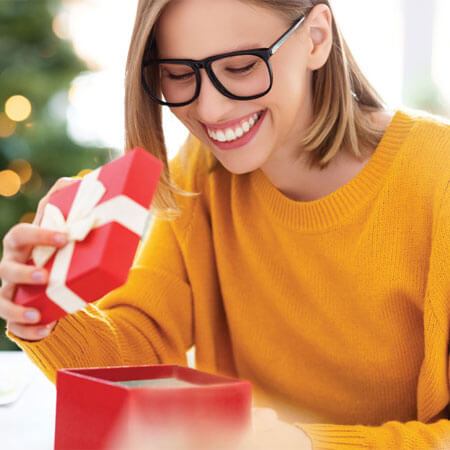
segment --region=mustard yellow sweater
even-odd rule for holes
[[[252,382],[255,406],[274,407],[281,418],[302,428],[313,440],[314,449],[450,449],[449,394],[450,246],[450,127],[441,120],[418,112],[398,110],[369,163],[355,178],[328,196],[311,202],[292,201],[279,192],[260,170],[244,175],[233,175],[220,166],[209,173],[210,158],[207,149],[191,136],[170,166],[175,179],[182,188],[202,194],[195,197],[178,197],[183,213],[176,221],[156,220],[139,249],[127,283],[78,313],[61,319],[50,336],[39,342],[26,342],[7,332],[53,383],[58,368],[169,363],[186,364],[185,352],[195,344],[197,369],[239,377]]]

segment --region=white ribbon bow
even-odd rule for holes
[[[57,251],[46,290],[46,295],[61,308],[69,313],[74,313],[88,304],[65,285],[76,241],[83,241],[91,230],[113,221],[119,223],[139,236],[143,234],[148,217],[149,211],[130,198],[124,195],[120,195],[98,205],[97,204],[106,192],[106,187],[97,179],[101,169],[96,169],[82,178],[66,222],[61,211],[55,206],[49,203],[45,207],[43,218],[39,227],[67,233],[69,241],[64,247],[58,250],[54,247],[48,246],[36,246],[32,252],[32,257],[36,266],[43,267]]]

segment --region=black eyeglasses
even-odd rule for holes
[[[252,100],[266,95],[271,89],[273,82],[273,74],[269,59],[302,23],[306,16],[304,15],[268,48],[262,48],[238,51],[211,56],[202,60],[180,59],[160,59],[144,57],[141,69],[141,81],[144,88],[152,100],[162,105],[173,107],[184,106],[194,101],[200,95],[201,82],[200,69],[205,69],[208,76],[215,87],[226,97],[236,100]]]

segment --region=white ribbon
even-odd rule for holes
[[[143,234],[149,211],[130,198],[124,195],[120,195],[98,205],[97,204],[106,192],[106,187],[97,179],[101,169],[96,169],[83,177],[66,221],[61,211],[55,206],[49,203],[45,207],[42,221],[40,227],[67,233],[69,241],[64,247],[58,250],[54,247],[48,246],[36,246],[32,252],[32,257],[36,266],[43,267],[56,251],[57,251],[50,274],[46,294],[51,300],[68,313],[74,313],[88,304],[84,300],[66,286],[66,280],[75,247],[76,241],[83,241],[91,230],[113,221],[117,222],[133,232],[139,236]]]

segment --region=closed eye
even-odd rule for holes
[[[173,80],[185,80],[192,76],[194,73],[192,72],[180,75],[174,74],[167,72],[168,79],[169,78]]]
[[[253,62],[247,66],[240,68],[227,68],[228,71],[234,73],[244,73],[251,70],[254,66],[257,63]]]

